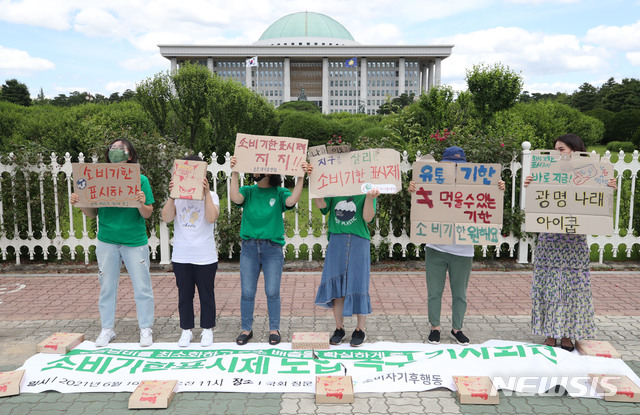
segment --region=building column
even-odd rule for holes
[[[291,101],[291,87],[290,64],[290,58],[285,56],[284,61],[284,71],[283,75],[284,79],[284,84],[283,102],[287,102]]]
[[[428,67],[428,90],[432,90],[431,89],[434,85],[434,64],[433,62],[429,62]]]
[[[174,73],[177,71],[177,59],[178,58],[174,57],[170,59],[171,65],[171,72]]]
[[[435,75],[434,73],[435,81],[435,85],[440,86],[441,84],[441,63],[442,59],[440,58],[436,58],[435,63]]]
[[[399,58],[399,66],[398,81],[399,83],[398,87],[398,91],[399,95],[402,95],[406,91],[405,87],[406,77],[405,79],[406,69],[406,61],[404,57],[400,57],[402,58]]]
[[[419,92],[419,96],[426,92],[428,92],[428,83],[429,69],[428,64],[424,64],[422,67],[421,74],[421,79],[422,83],[421,88]]]
[[[213,61],[213,57],[208,57],[207,60],[207,66],[211,73],[212,72],[213,74],[214,70]]]
[[[253,91],[252,80],[252,67],[248,67],[245,63],[245,87]]]
[[[328,58],[323,56],[322,67],[322,112],[325,114],[329,114],[329,65]]]
[[[367,84],[368,80],[367,79],[367,71],[368,73],[367,64],[367,57],[363,57],[359,59],[360,61],[360,95],[359,99],[362,100],[362,104],[364,105],[364,109],[365,115],[368,111],[367,98],[368,91]],[[357,106],[359,107],[360,102]]]

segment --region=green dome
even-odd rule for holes
[[[267,28],[258,41],[263,41],[271,39],[290,38],[317,38],[340,39],[350,41],[354,41],[353,37],[345,27],[332,18],[322,14],[310,12],[298,12],[282,17]]]

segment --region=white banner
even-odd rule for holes
[[[573,396],[594,396],[588,388],[588,374],[595,373],[627,376],[639,386],[640,378],[620,359],[584,356],[548,346],[507,341],[492,340],[482,344],[467,346],[406,343],[372,343],[356,350],[345,344],[325,351],[292,350],[288,342],[271,349],[267,344],[249,344],[240,348],[234,343],[216,343],[214,349],[202,348],[198,345],[179,349],[175,343],[156,343],[150,348],[141,348],[136,344],[111,344],[105,348],[95,348],[94,343],[86,341],[66,355],[37,354],[28,359],[22,368],[25,372],[22,393],[35,393],[52,390],[64,393],[91,392],[132,392],[141,380],[179,380],[177,392],[206,391],[233,392],[286,392],[315,393],[315,376],[345,374],[353,376],[355,393],[378,392],[424,391],[440,387],[456,390],[452,376],[490,376],[498,389],[542,393],[560,383]],[[576,385],[564,385],[577,378]]]

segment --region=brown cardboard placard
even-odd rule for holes
[[[626,376],[622,375],[594,374],[588,374],[592,381],[592,385],[595,384],[596,390],[599,394],[603,395],[605,401],[620,402],[640,402],[640,388]]]
[[[379,189],[381,193],[396,193],[402,189],[401,180],[400,155],[396,150],[388,149],[369,149],[367,150],[353,151],[346,153],[327,154],[311,157],[310,162],[314,169],[309,178],[309,190],[313,198],[357,195],[366,193],[374,188]]]
[[[173,199],[185,199],[202,200],[204,196],[203,180],[206,176],[207,170],[207,163],[203,161],[191,160],[180,160],[176,159],[173,164],[172,173],[173,187],[169,196]]]
[[[497,187],[499,180],[501,180],[501,165],[496,163],[456,163],[456,185],[480,185]]]
[[[489,377],[485,376],[453,376],[454,381],[458,390],[457,393],[460,404],[490,404],[495,405],[499,404],[499,394]]]
[[[502,224],[496,224],[459,223],[445,222],[411,221],[411,239],[413,243],[453,244],[454,243],[461,245],[494,245],[498,243]]]
[[[55,333],[36,345],[36,353],[62,354],[66,354],[84,341],[84,334],[78,333]]]
[[[416,186],[421,185],[432,184],[455,185],[456,181],[456,163],[447,162],[443,163],[439,163],[434,160],[432,156],[427,155],[413,163],[412,168],[412,179],[416,184]]]
[[[140,165],[136,163],[72,163],[72,169],[74,192],[79,196],[79,200],[74,206],[79,207],[140,207],[140,202],[136,201],[136,193],[141,190],[140,171]]]
[[[561,233],[568,233],[594,235],[613,235],[613,218],[602,216],[576,215],[548,214],[539,213],[525,213],[525,231],[530,232]]]
[[[327,154],[334,154],[347,153],[351,151],[351,149],[350,145],[333,145],[331,146],[327,146],[326,148]]]
[[[613,188],[609,187],[590,187],[582,186],[578,187],[568,186],[553,186],[531,183],[527,189],[525,203],[528,212],[533,213],[553,213],[569,215],[576,214],[584,214],[594,216],[609,216],[613,209],[614,198],[613,195]]]
[[[576,347],[580,354],[584,355],[609,358],[620,359],[622,355],[607,341],[585,340],[576,341]]]
[[[450,185],[426,184],[424,185],[416,185],[416,192],[412,194],[411,220],[421,221],[486,224],[501,224],[503,213],[503,192],[499,190],[497,185],[489,186],[467,185]]]
[[[330,339],[330,333],[326,332],[294,332],[292,338],[292,349],[319,350],[325,350],[330,348],[329,337]]]
[[[350,376],[316,376],[316,404],[328,404],[343,403],[348,404],[354,402],[354,397],[352,377]]]
[[[533,150],[532,155],[531,173],[535,183],[553,185],[564,185],[598,187],[606,187],[610,178],[613,178],[614,169],[612,164],[608,160],[601,159],[599,155],[592,153],[587,153],[575,152],[570,155],[562,154],[555,150]]]
[[[308,149],[307,155],[309,159],[312,157],[324,155],[328,154],[327,153],[327,147],[324,145],[319,145],[317,146],[313,146]]]
[[[130,396],[128,404],[128,409],[149,409],[153,408],[158,409],[168,408],[171,401],[175,395],[175,389],[178,382],[177,380],[143,380]]]
[[[0,372],[0,397],[4,397],[18,395],[20,394],[21,385],[25,371],[23,370],[14,370],[16,371],[4,372]]]
[[[236,137],[234,155],[238,160],[232,170],[233,172],[256,173],[288,175],[301,177],[305,174],[301,164],[306,161],[308,144],[308,140],[304,139],[287,137],[267,136],[262,136],[238,133]]]

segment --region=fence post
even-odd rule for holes
[[[159,235],[160,243],[160,264],[165,265],[170,263],[170,256],[169,239],[170,241],[169,231],[167,225],[164,221],[160,221],[160,225],[159,229],[160,229]]]
[[[522,210],[525,208],[526,192],[524,185],[524,180],[531,172],[531,143],[527,141],[522,143],[522,162],[520,190],[520,209]],[[528,263],[528,249],[529,243],[525,236],[519,240],[517,259],[517,263]],[[524,233],[524,222],[522,225],[522,230]]]

